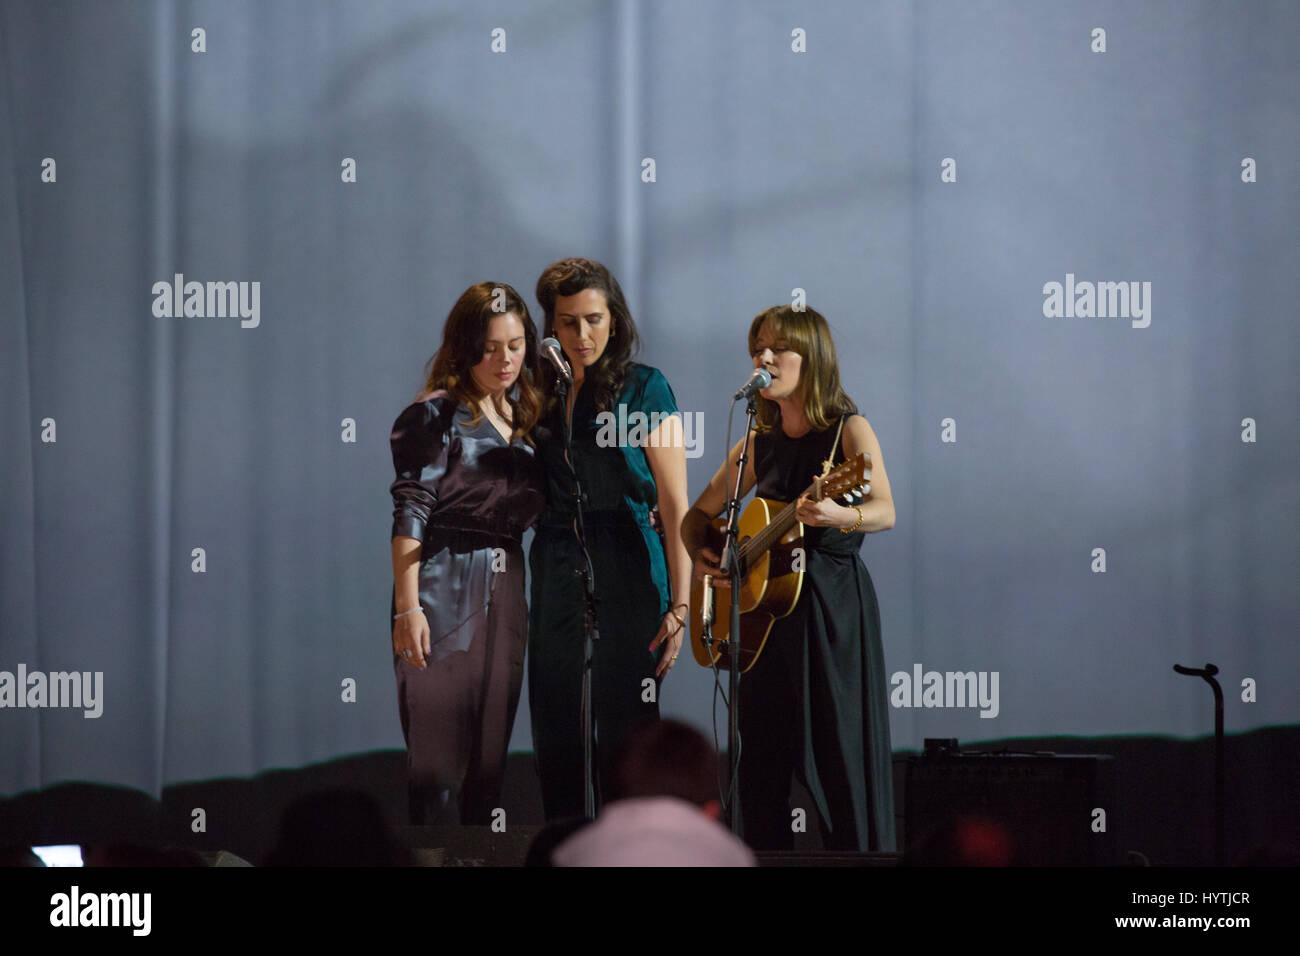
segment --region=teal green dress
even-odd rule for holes
[[[607,796],[611,763],[629,732],[641,721],[658,718],[658,684],[654,672],[662,649],[652,654],[648,649],[671,602],[664,545],[649,516],[657,501],[657,490],[643,444],[662,418],[678,411],[668,380],[655,368],[633,363],[614,409],[599,413],[586,386],[579,389],[573,412],[572,458],[585,495],[584,522],[595,575],[599,636],[593,660],[592,695],[596,735],[597,796]],[[535,430],[538,454],[546,475],[547,501],[530,550],[531,587],[528,677],[533,739],[547,820],[583,814],[583,752],[580,722],[584,603],[582,582],[576,573],[583,563],[574,532],[573,471],[565,461],[561,427],[563,410],[557,403]]]

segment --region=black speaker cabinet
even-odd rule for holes
[[[950,751],[909,757],[906,775],[905,806],[905,862],[962,864],[972,859],[1007,859],[1013,865],[1078,866],[1119,865],[1114,825],[1118,816],[1114,804],[1114,759],[1108,755],[1008,754]]]

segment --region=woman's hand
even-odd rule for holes
[[[722,588],[730,588],[730,577],[726,570],[720,567],[720,556],[713,549],[706,547],[701,547],[694,558],[693,569],[694,578],[702,580],[706,576],[712,576],[712,586]]]
[[[664,650],[656,669],[656,676],[661,682],[674,665],[681,648],[685,631],[684,623],[686,610],[681,604],[675,609],[671,610],[663,616],[659,630],[649,648],[652,653],[663,644]]]
[[[798,499],[796,514],[798,521],[806,526],[843,528],[851,526],[858,518],[858,513],[855,509],[843,507],[829,498],[814,502],[805,495]]]
[[[398,617],[394,622],[393,637],[394,654],[399,658],[417,669],[422,670],[426,667],[425,656],[431,652],[430,635],[430,627],[422,609]]]

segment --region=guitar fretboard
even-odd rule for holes
[[[808,496],[812,501],[819,501],[828,494],[832,496],[843,492],[856,483],[854,473],[855,468],[859,470],[858,478],[864,480],[869,476],[869,457],[863,452],[850,459],[820,480],[816,480],[780,511],[763,529],[741,545],[738,555],[743,573],[747,573],[750,560],[762,555],[794,526],[797,520],[797,498]]]

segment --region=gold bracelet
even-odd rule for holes
[[[847,529],[839,529],[841,534],[849,534],[857,530],[858,527],[862,524],[863,518],[863,514],[859,506],[851,506],[858,514],[858,520],[853,526]]]

